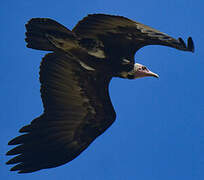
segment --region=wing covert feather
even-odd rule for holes
[[[140,23],[121,16],[108,15],[104,14],[91,14],[79,21],[77,25],[73,28],[73,32],[82,37],[87,37],[98,38],[103,41],[103,38],[110,39],[114,38],[122,40],[122,38],[132,39],[135,44],[135,48],[134,53],[141,48],[147,45],[162,45],[167,46],[181,50],[194,52],[194,45],[191,37],[189,37],[186,45],[182,38],[175,39],[168,35],[155,29]],[[104,45],[108,46],[109,42]]]

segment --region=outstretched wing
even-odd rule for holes
[[[108,89],[110,78],[103,77],[94,72],[90,72],[85,69],[78,63],[76,58],[68,54],[50,53],[45,56],[41,64],[40,78],[41,84],[41,93],[44,106],[44,113],[39,117],[35,119],[28,125],[20,129],[20,132],[24,134],[15,138],[9,142],[9,145],[19,145],[11,150],[6,155],[17,155],[17,156],[8,161],[7,164],[17,164],[10,170],[15,171],[19,171],[19,173],[26,173],[36,171],[41,169],[59,166],[72,160],[88,147],[91,142],[98,136],[104,132],[115,120],[115,113],[109,96]]]
[[[186,45],[182,38],[175,39],[166,34],[147,26],[129,19],[121,16],[117,16],[101,14],[93,14],[89,15],[82,20],[74,27],[72,31],[78,35],[83,37],[87,37],[98,38],[102,40],[104,39],[111,39],[111,40],[115,37],[116,41],[120,38],[121,43],[125,43],[121,41],[124,37],[128,40],[132,40],[134,43],[134,53],[139,49],[144,46],[149,45],[162,45],[172,47],[180,50],[189,51],[194,51],[194,45],[191,37],[188,38],[188,44]],[[107,46],[108,43],[104,45]]]

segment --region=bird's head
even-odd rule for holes
[[[137,63],[135,63],[133,68],[132,69],[132,70],[126,72],[124,71],[120,73],[120,77],[125,78],[131,79],[135,79],[145,77],[153,77],[160,78],[158,77],[160,76],[155,73],[151,71],[145,66],[141,64]]]

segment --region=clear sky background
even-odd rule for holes
[[[0,65],[0,80],[1,84],[0,95],[0,118],[1,122],[0,131],[0,179],[5,180],[47,180],[127,180],[131,179],[140,180],[204,180],[204,94],[204,32],[203,10],[204,6],[204,0],[145,0],[141,1],[135,0],[75,0],[71,1],[67,0],[56,1],[48,0],[2,0],[0,8],[0,32],[1,36],[0,41],[1,56]],[[31,17],[48,17],[56,20],[69,28],[73,28],[76,23],[89,13],[104,13],[125,16],[129,18],[151,26],[176,38],[181,36],[186,40],[188,36],[192,36],[195,43],[195,53],[183,52],[171,48],[158,46],[149,46],[142,49],[135,56],[136,62],[143,64],[160,75],[160,79],[148,78],[135,80],[113,79],[110,86],[110,93],[117,115],[116,121],[104,134],[95,140],[81,155],[71,162],[60,167],[28,174],[19,174],[9,171],[9,167],[4,163],[9,159],[4,155],[9,149],[7,142],[15,136],[19,135],[18,130],[33,119],[41,114],[43,110],[39,92],[40,86],[38,79],[39,65],[45,52],[25,48],[25,29],[24,25]]]

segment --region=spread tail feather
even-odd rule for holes
[[[25,41],[27,42],[27,47],[30,48],[40,50],[53,51],[61,45],[66,39],[66,47],[76,45],[76,37],[74,33],[62,25],[55,21],[51,19],[47,18],[33,18],[25,25],[26,27],[27,32],[26,33],[26,37]],[[57,42],[58,44],[55,43]]]

